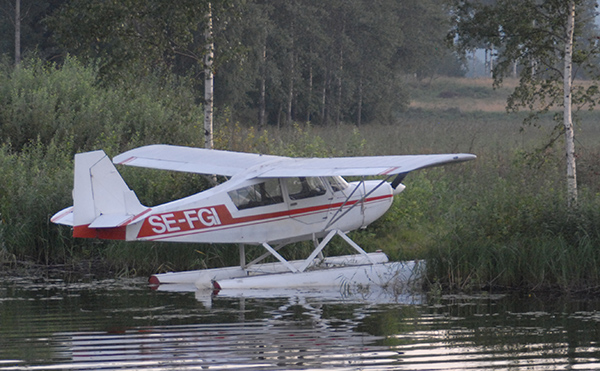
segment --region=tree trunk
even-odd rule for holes
[[[312,106],[313,84],[313,70],[312,63],[309,67],[308,88],[307,106],[306,117],[306,122],[310,122],[312,117],[311,118],[312,110]],[[311,55],[312,53],[312,47],[311,49]]]
[[[326,70],[324,76],[324,80],[325,80],[322,87],[321,102],[321,125],[325,125],[327,120],[326,116],[327,112],[326,105],[328,104],[327,95],[328,88],[329,84],[329,72],[330,71]]]
[[[294,41],[295,37],[295,25],[293,17],[290,25],[291,39],[291,43],[289,53],[289,81],[287,103],[286,121],[287,125],[291,125],[293,118],[293,101],[294,97],[295,69],[295,45]]]
[[[212,34],[212,16],[211,5],[209,2],[208,7],[206,33],[205,31],[206,43],[205,47],[206,51],[204,62],[205,83],[204,88],[204,120],[205,142],[205,148],[213,149],[213,106],[214,84],[213,68],[214,50],[214,46]]]
[[[293,49],[290,52],[290,78],[288,90],[287,107],[286,118],[286,122],[288,126],[292,124],[293,117],[292,113],[294,93],[294,89],[295,59]]]
[[[489,49],[486,47],[484,50],[484,74],[487,75],[489,70],[488,52]]]
[[[363,71],[361,68],[361,73],[359,82],[358,91],[358,98],[357,119],[357,126],[361,127],[362,119],[362,114],[363,94],[363,80],[364,82],[363,75]]]
[[[530,59],[531,77],[533,79],[537,78],[536,77],[537,71],[537,62],[533,57]],[[532,23],[534,30],[536,27],[536,22],[534,19]]]
[[[21,0],[15,0],[15,66],[19,66],[21,61],[21,19],[20,10]]]
[[[488,73],[489,77],[493,77],[494,65],[494,61],[493,57],[494,47],[492,44],[490,47],[489,66]]]
[[[344,47],[343,36],[345,33],[345,18],[343,14],[342,15],[341,28],[339,40],[339,56],[336,80],[336,90],[337,100],[335,108],[335,124],[338,125],[341,123],[342,97],[342,79],[344,63]]]
[[[266,122],[266,73],[267,67],[266,65],[267,61],[266,57],[267,53],[267,44],[266,30],[265,32],[265,37],[263,41],[263,48],[261,58],[261,67],[260,86],[259,119],[259,127],[262,128],[265,126]]]
[[[567,27],[567,33],[565,43],[564,70],[564,118],[565,140],[567,175],[567,203],[570,208],[576,206],[577,202],[577,191],[576,166],[574,136],[571,107],[572,99],[572,66],[573,40],[575,17],[575,2],[572,0],[568,4]]]
[[[340,44],[338,73],[336,81],[337,98],[337,102],[335,116],[335,124],[339,126],[341,120],[342,98],[342,84],[343,62],[343,48]]]

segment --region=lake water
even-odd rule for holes
[[[436,370],[441,369],[542,370],[600,368],[600,301],[484,294],[428,297],[417,295],[396,295],[375,290],[351,293],[332,290],[328,292],[245,292],[211,297],[210,293],[157,291],[151,290],[142,278],[95,281],[77,280],[70,283],[63,279],[3,277],[0,286],[0,370],[99,370],[122,369],[151,370],[224,370],[239,369],[272,370]]]

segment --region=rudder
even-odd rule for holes
[[[136,195],[127,185],[113,164],[103,150],[75,154],[74,175],[73,206],[58,213],[53,217],[51,221],[61,224],[73,225],[75,237],[102,237],[102,235],[112,235],[116,228],[124,233],[124,226],[137,215],[149,209],[140,203]],[[65,214],[72,210],[72,215]]]

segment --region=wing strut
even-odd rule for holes
[[[394,179],[391,184],[392,188],[395,190],[398,186],[404,179],[408,174],[408,172],[403,172],[405,173],[399,173]]]
[[[338,215],[357,189],[360,187],[360,184],[355,187],[355,188],[338,209],[331,219],[327,224],[324,229],[326,229],[339,220],[352,210],[356,205],[364,203],[365,199],[369,196],[382,185],[390,179],[393,175],[389,175],[370,191],[358,200],[339,216]],[[396,186],[401,182],[404,177],[402,177]],[[365,181],[361,180],[361,184]]]

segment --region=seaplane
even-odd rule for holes
[[[415,170],[473,160],[476,155],[461,153],[455,154],[407,155],[321,158],[297,158],[160,144],[137,147],[111,159],[101,150],[75,154],[73,204],[51,217],[53,223],[71,226],[73,237],[138,241],[235,244],[239,249],[239,266],[179,272],[158,273],[149,277],[150,284],[160,286],[171,284],[193,284],[197,289],[226,290],[320,287],[353,282],[373,282],[381,284],[401,273],[411,275],[415,268],[415,262],[399,266],[382,252],[368,253],[348,236],[348,232],[364,228],[382,216],[390,207],[394,197],[406,189],[402,182],[407,174]],[[211,177],[222,176],[226,181],[198,193],[157,206],[144,206],[122,178],[115,165],[122,165],[203,174]],[[289,261],[278,252],[286,245],[305,240],[312,241],[314,248],[306,259]],[[324,257],[323,250],[336,235],[357,251],[351,255]],[[246,261],[246,245],[261,245],[266,252],[250,262]],[[348,182],[342,177],[353,177],[360,180]]]

